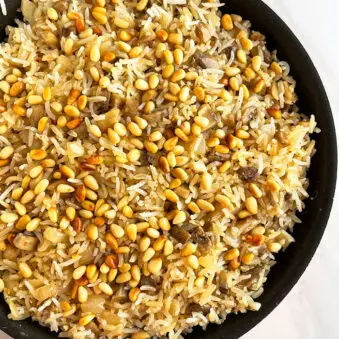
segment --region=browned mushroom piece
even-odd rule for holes
[[[166,110],[157,110],[159,111],[155,111],[149,114],[146,114],[142,115],[142,118],[146,119],[150,124],[158,123],[163,119],[166,112]]]
[[[64,0],[60,0],[54,3],[54,8],[56,11],[61,13],[62,12],[67,10],[69,5],[68,1]]]
[[[197,65],[204,69],[209,69],[207,68],[214,69],[219,69],[219,65],[218,61],[206,53],[196,52],[194,55]]]
[[[193,242],[199,245],[198,246],[198,247],[201,252],[207,252],[211,246],[211,244],[212,244],[210,239],[206,234],[203,228],[201,227],[196,227],[191,234]]]
[[[87,137],[88,137],[88,133],[87,126],[84,124],[80,124],[79,126],[72,130],[76,133],[77,133],[77,137],[83,139]]]
[[[227,275],[226,271],[220,271],[219,276],[219,291],[222,293],[227,293],[228,288],[227,279]]]
[[[198,303],[190,303],[187,307],[186,311],[188,312],[186,313],[194,313],[192,312],[203,313],[205,315],[209,312],[210,308],[210,306],[208,305],[201,305]]]
[[[258,171],[257,168],[249,166],[247,167],[241,167],[238,171],[238,173],[243,180],[247,181],[251,181],[256,179],[258,175]]]
[[[129,116],[134,116],[138,114],[139,108],[139,101],[138,101],[134,99],[126,99],[126,111]]]
[[[272,60],[272,56],[270,52],[265,48],[263,49],[264,61],[264,62],[268,64],[271,64]]]
[[[227,115],[227,117],[224,122],[225,122],[225,125],[231,128],[235,128],[234,127],[236,123],[236,119],[235,114],[231,114]]]
[[[154,288],[155,290],[147,290],[147,294],[151,295],[155,295],[159,292],[157,290],[160,286],[160,283],[159,283],[155,280],[153,276],[142,276],[141,280],[140,281],[140,286],[149,286]]]
[[[71,33],[74,33],[75,35],[76,30],[74,26],[70,26],[66,27],[63,26],[61,29],[60,36],[64,37],[68,37]]]
[[[255,31],[254,31],[251,36],[251,39],[254,41],[263,41],[265,40],[265,36],[259,32]]]
[[[125,106],[126,102],[126,99],[123,97],[119,95],[112,95],[111,98],[112,103],[112,107],[117,107],[115,108],[121,109]]]
[[[102,89],[99,95],[105,97],[106,97],[106,101],[102,102],[96,104],[96,108],[99,114],[101,113],[105,113],[106,112],[110,109],[111,105],[111,99],[112,97],[110,92],[106,89]]]
[[[156,162],[157,157],[154,155],[150,153],[143,152],[139,160],[141,164],[145,166],[154,165]]]
[[[153,276],[142,276],[141,280],[140,281],[140,285],[145,285],[153,287],[156,287],[158,285],[156,281]]]
[[[29,118],[29,121],[32,126],[36,126],[38,122],[41,118],[45,116],[45,112],[44,105],[40,104],[38,105],[33,105],[32,108],[32,112]]]
[[[235,47],[229,46],[230,47],[226,47],[223,53],[226,55],[227,59],[228,60],[229,60],[232,54],[232,50],[234,54],[236,50],[236,48]]]
[[[191,235],[185,230],[181,227],[177,225],[173,225],[170,231],[169,232],[173,238],[177,240],[178,242],[183,244],[187,242],[191,237]]]

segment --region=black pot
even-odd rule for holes
[[[320,78],[310,58],[304,48],[285,23],[267,6],[259,0],[227,0],[227,4],[222,10],[229,13],[236,13],[252,21],[254,29],[259,31],[266,35],[270,49],[277,49],[279,58],[288,61],[291,67],[291,73],[297,81],[297,93],[300,99],[298,103],[301,110],[307,114],[314,114],[322,132],[315,136],[317,153],[312,160],[312,165],[309,172],[310,186],[308,190],[310,198],[306,200],[306,209],[300,216],[303,222],[295,227],[294,236],[296,240],[284,253],[279,254],[276,265],[272,269],[265,284],[265,291],[258,301],[262,303],[261,311],[235,315],[230,315],[222,325],[210,325],[205,332],[198,328],[186,338],[234,339],[238,338],[256,325],[278,305],[300,278],[312,258],[321,239],[327,223],[331,208],[336,184],[337,152],[335,130],[330,106]],[[16,339],[23,338],[32,338],[39,339],[56,338],[56,335],[31,320],[17,322],[6,319],[9,312],[7,304],[2,300],[0,310],[0,328]],[[20,2],[16,0],[7,0],[8,14],[6,20],[0,15],[0,28],[9,23],[15,17],[15,10]]]

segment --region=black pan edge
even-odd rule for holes
[[[315,116],[322,133],[315,136],[317,152],[312,161],[312,165],[309,172],[310,184],[309,190],[310,198],[306,200],[306,210],[301,214],[302,224],[296,225],[293,235],[296,239],[296,243],[292,245],[278,257],[278,262],[271,271],[265,284],[265,293],[257,300],[263,304],[260,312],[249,312],[245,314],[228,316],[226,322],[221,325],[209,325],[206,332],[198,328],[186,338],[233,339],[238,338],[255,326],[262,320],[282,301],[299,279],[307,267],[315,252],[324,233],[331,209],[335,190],[337,170],[337,148],[335,130],[331,109],[325,90],[318,73],[305,49],[285,23],[265,4],[259,0],[227,0],[223,12],[240,14],[245,18],[251,20],[253,28],[265,34],[271,49],[277,49],[279,58],[288,61],[291,67],[291,71],[297,82],[297,93],[300,98],[299,105],[304,112],[312,112]],[[18,322],[8,320],[7,315],[10,311],[2,298],[0,310],[0,328],[5,332],[16,339],[31,338],[41,339],[56,338],[55,334],[33,322],[29,320]],[[13,14],[13,6],[21,1],[15,0],[8,0],[8,12]],[[0,14],[0,29],[4,21]],[[4,36],[0,34],[0,41]]]

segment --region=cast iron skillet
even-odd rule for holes
[[[317,152],[312,161],[312,165],[309,172],[310,184],[309,191],[310,197],[306,202],[305,212],[299,217],[303,220],[302,224],[296,225],[294,235],[296,242],[289,247],[286,252],[279,255],[278,262],[271,271],[265,286],[265,292],[258,300],[263,304],[260,312],[249,312],[245,314],[230,315],[223,325],[210,325],[206,332],[198,328],[186,338],[233,339],[238,338],[256,325],[278,305],[296,283],[308,265],[315,252],[324,232],[331,208],[336,184],[337,152],[335,130],[330,106],[323,86],[319,76],[310,58],[301,44],[283,21],[267,6],[259,0],[227,0],[224,12],[239,14],[252,21],[253,28],[265,34],[271,49],[277,49],[279,58],[288,61],[291,67],[291,71],[297,82],[297,93],[300,99],[299,104],[303,112],[315,114],[318,125],[323,132],[315,136]],[[16,339],[23,338],[48,339],[56,338],[56,335],[31,320],[26,320],[19,322],[7,320],[8,307],[3,300],[0,300],[0,328]],[[19,7],[20,0],[7,0],[8,15],[5,22],[4,18],[0,16],[0,29],[13,20],[16,8]],[[0,39],[5,38],[1,34]]]

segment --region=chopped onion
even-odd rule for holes
[[[71,62],[70,63],[70,59],[63,55],[62,55],[57,58],[57,64],[60,65],[59,72],[62,73],[68,71],[66,70],[71,71],[73,68],[73,66]]]
[[[190,144],[189,148],[190,152],[195,153],[199,155],[205,155],[206,151],[206,143],[204,138],[203,135],[200,135],[200,136],[193,140]]]
[[[81,304],[81,308],[83,312],[90,312],[95,314],[99,314],[103,312],[105,308],[104,305],[105,301],[105,297],[101,295],[96,295],[92,294],[94,295],[89,296],[86,302],[85,302]]]
[[[36,7],[31,1],[27,0],[22,0],[21,5],[21,10],[24,17],[30,24],[34,24],[35,20],[35,13],[37,8]]]
[[[48,240],[53,243],[56,244],[56,243],[65,242],[68,236],[57,229],[52,227],[47,227],[44,232],[43,235],[46,240]]]
[[[43,281],[39,279],[29,279],[29,282],[31,286],[35,289],[39,288],[43,286]]]
[[[8,245],[6,249],[7,250],[3,252],[3,258],[10,260],[16,260],[18,256],[18,249],[10,245]]]
[[[110,325],[115,325],[115,326],[120,324],[121,322],[120,317],[112,312],[113,311],[105,311],[100,315],[100,319],[104,320]]]
[[[84,265],[84,264],[87,265],[91,263],[92,262],[94,258],[93,253],[94,247],[89,245],[84,252],[81,253],[81,257],[79,261],[79,264]]]
[[[46,285],[36,289],[35,294],[35,298],[40,302],[41,302],[49,298],[53,297],[57,295],[57,290],[54,284],[50,284],[52,285]]]
[[[38,242],[38,240],[36,237],[32,236],[28,236],[22,233],[20,233],[14,238],[13,242],[16,248],[27,251],[34,251],[35,248]]]
[[[74,158],[83,156],[84,152],[84,150],[80,140],[76,141],[78,142],[71,142],[67,143],[67,154],[69,158]]]

